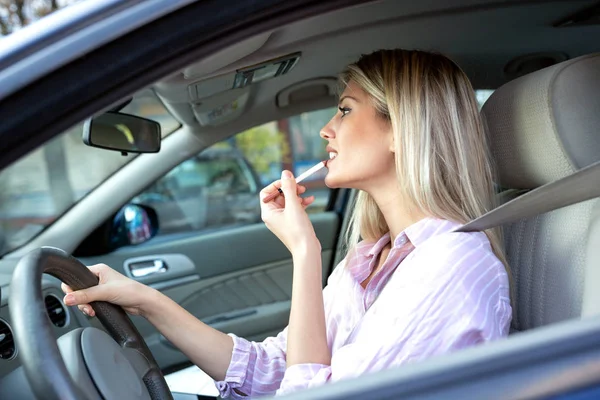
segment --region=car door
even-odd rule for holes
[[[256,128],[241,133],[228,140],[218,143],[178,165],[135,197],[129,202],[150,207],[157,213],[159,222],[158,235],[144,244],[124,247],[107,254],[79,258],[86,264],[105,263],[134,279],[154,287],[174,300],[199,319],[219,330],[253,340],[262,340],[281,331],[287,324],[289,316],[293,267],[289,252],[261,221],[258,193],[263,186],[276,178],[282,168],[292,168],[297,175],[309,163],[325,157],[325,144],[316,132],[299,127],[288,132],[279,132],[276,127],[298,124],[302,121],[324,125],[335,110],[330,109],[303,114],[303,119],[290,117],[287,124],[270,123],[260,127],[271,140],[263,141],[266,146],[286,149],[290,140],[302,140],[313,143],[313,151],[293,152],[279,151],[265,162],[264,148],[244,146],[244,136],[257,135]],[[340,228],[340,218],[336,210],[327,207],[331,191],[325,187],[321,173],[306,181],[310,192],[317,197],[316,204],[307,210],[322,246],[323,284],[331,270]],[[162,368],[168,368],[186,362],[186,358],[143,318],[133,317],[134,321]]]

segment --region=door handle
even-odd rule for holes
[[[157,259],[156,260],[140,261],[128,264],[127,266],[132,277],[137,278],[146,277],[151,275],[163,273],[167,272],[168,268],[167,264],[163,260]]]

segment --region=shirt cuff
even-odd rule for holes
[[[276,393],[277,396],[291,393],[300,390],[319,386],[330,380],[331,374],[331,366],[322,364],[304,363],[306,364],[296,364],[287,368],[282,381],[280,388]]]
[[[221,397],[226,398],[230,397],[236,399],[243,399],[247,397],[239,394],[233,389],[237,389],[245,393],[245,389],[241,389],[245,382],[251,349],[251,343],[244,339],[240,338],[233,334],[228,334],[233,340],[233,347],[231,360],[226,373],[225,379],[222,381],[215,381],[215,385],[219,392]]]

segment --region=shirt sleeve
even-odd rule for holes
[[[478,261],[487,251],[474,253],[469,257],[464,257],[465,251],[453,253],[428,252],[431,256],[422,254],[421,262],[440,265],[440,271],[447,271],[450,267],[459,273],[448,274],[441,272],[418,282],[411,282],[411,290],[392,290],[381,296],[376,312],[376,317],[369,320],[369,324],[354,341],[338,349],[331,358],[331,365],[309,364],[300,364],[292,366],[285,371],[280,387],[276,394],[282,395],[332,382],[418,361],[498,338],[507,335],[511,312],[509,298],[498,293],[508,293],[508,284],[505,276],[501,273],[503,267],[494,261],[479,263]],[[407,305],[398,313],[398,304]]]
[[[260,343],[248,341],[233,334],[229,334],[232,338],[234,343],[231,361],[223,381],[216,382],[216,386],[219,391],[221,397],[226,398],[242,399],[248,396],[256,397],[274,394],[279,387],[286,368],[287,327],[275,337],[271,337]]]

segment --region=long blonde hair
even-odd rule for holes
[[[349,65],[339,78],[344,87],[351,81],[356,84],[369,95],[378,115],[390,122],[394,137],[396,173],[401,190],[410,207],[414,207],[424,215],[462,223],[466,223],[495,207],[493,179],[494,175],[486,135],[475,97],[474,91],[465,73],[453,62],[444,56],[420,51],[396,50],[381,50],[360,58],[356,63]],[[362,190],[357,195],[347,235],[347,244],[350,248],[362,238],[368,240],[377,240],[390,229],[372,196]],[[498,228],[485,232],[497,257],[508,267],[503,250],[501,233]]]

